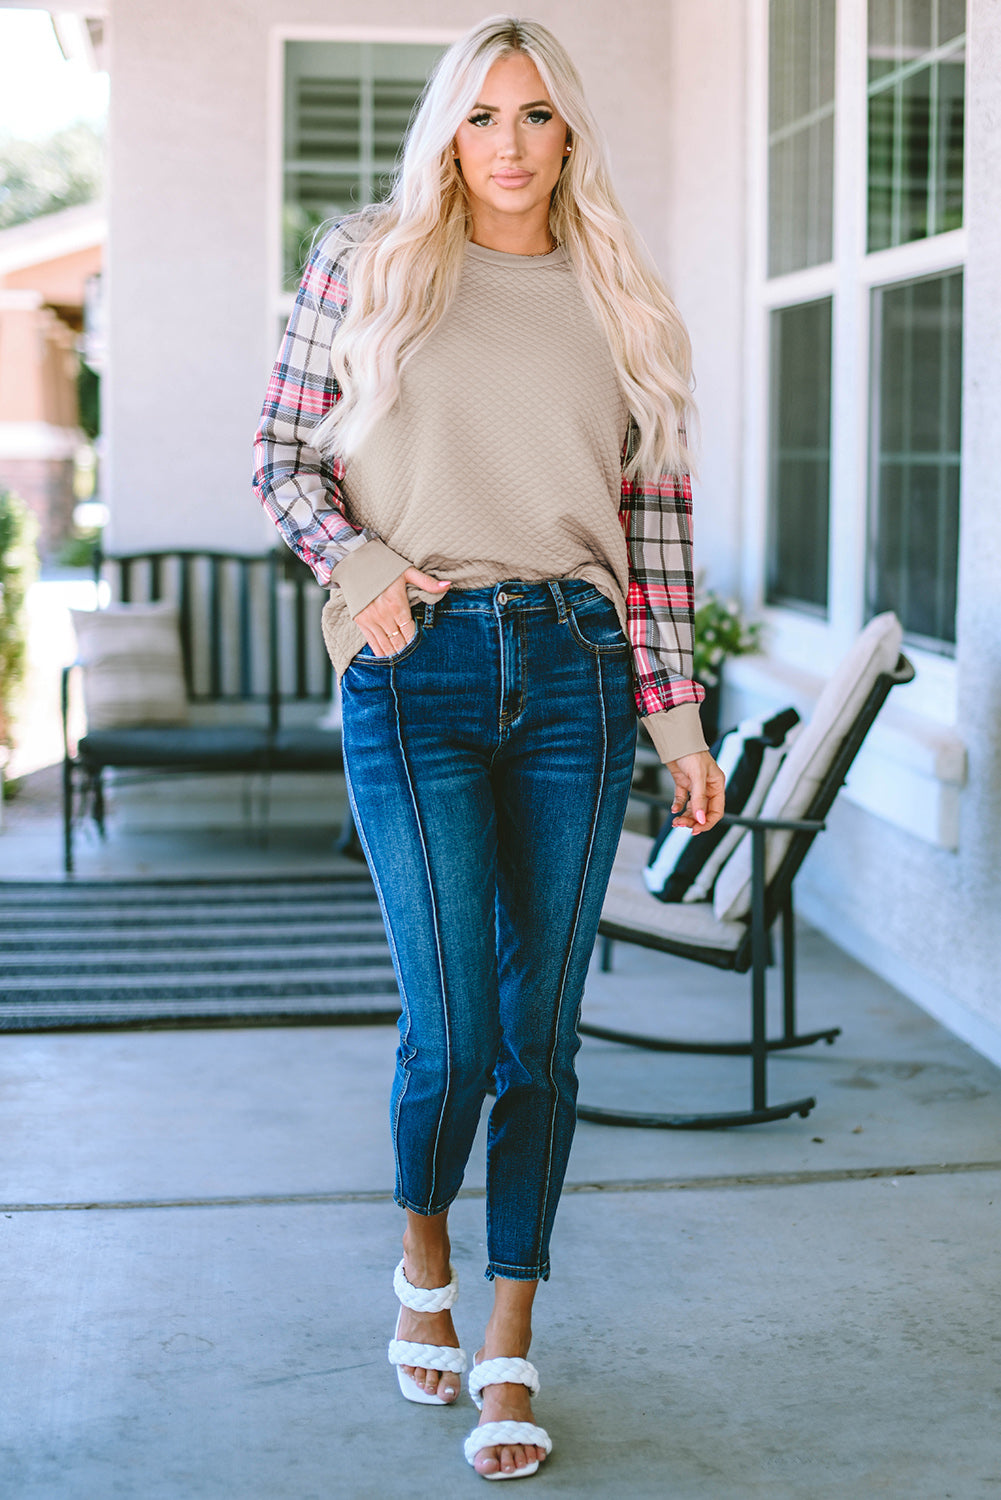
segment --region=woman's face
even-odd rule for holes
[[[513,53],[495,63],[487,74],[477,103],[457,130],[454,145],[469,194],[475,235],[493,224],[508,231],[519,228],[536,232],[548,225],[549,201],[567,154],[568,127],[552,103],[535,64],[524,53]]]

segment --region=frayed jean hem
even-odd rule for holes
[[[486,1278],[491,1281],[498,1277],[509,1280],[531,1282],[549,1280],[551,1270],[548,1259],[542,1266],[535,1268],[530,1268],[506,1265],[495,1261],[489,1262],[484,1274]]]
[[[400,1193],[394,1192],[394,1201],[398,1207],[407,1210],[424,1217],[433,1217],[446,1212],[455,1200],[456,1194],[437,1205],[429,1207],[410,1201]]]

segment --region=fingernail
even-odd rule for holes
[[[701,824],[705,824],[706,820],[706,815],[702,810],[698,810],[695,815],[697,821]]]

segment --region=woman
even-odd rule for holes
[[[391,1114],[404,1254],[393,1283],[402,1304],[390,1353],[406,1398],[433,1405],[453,1402],[466,1364],[449,1312],[458,1290],[449,1259],[447,1211],[458,1191],[485,1095],[492,1086],[487,1169],[488,1268],[495,1304],[468,1384],[483,1414],[464,1451],[488,1480],[531,1474],[552,1447],[531,1413],[539,1377],[527,1360],[536,1285],[549,1274],[548,1244],[575,1124],[577,1024],[584,979],[628,798],[638,710],[675,782],[677,823],[702,832],[723,813],[723,779],[704,743],[697,710],[704,691],[691,681],[692,579],[686,416],[692,415],[688,333],[613,195],[596,126],[569,57],[541,25],[498,18],[481,24],[444,54],[413,121],[391,200],[337,224],[312,255],[269,389],[258,439],[257,493],[289,544],[330,590],[323,633],[342,684],[344,759],[352,808],[379,895],[403,1001]]]

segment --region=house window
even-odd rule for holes
[[[756,565],[778,652],[802,663],[833,662],[871,614],[892,608],[901,618],[909,650],[927,653],[916,697],[934,713],[947,699],[930,661],[954,653],[956,637],[962,354],[965,7],[962,0],[761,0],[761,70],[766,71],[767,217],[759,252],[764,263],[759,331],[767,383],[767,410],[761,412],[763,529]]]
[[[875,251],[937,234],[962,225],[963,207],[965,0],[869,0],[868,95],[868,250]]]
[[[771,603],[795,603],[824,612],[828,601],[829,484],[830,480],[831,298],[775,310],[771,315],[771,456],[768,575],[766,596]]]
[[[897,286],[874,288],[872,314],[874,386],[872,450],[873,456],[869,599],[870,614],[892,608],[911,640],[940,650],[955,644],[956,590],[958,553],[962,341],[962,274],[957,272]]]
[[[349,213],[385,197],[412,112],[443,47],[427,44],[288,40],[284,47],[283,189],[282,202],[282,290],[287,293],[296,290],[315,230],[325,220]]]
[[[834,71],[835,0],[772,0],[769,19],[769,111],[768,158],[769,202],[769,274],[773,276],[830,260],[832,240],[835,82]]]

